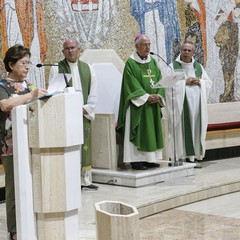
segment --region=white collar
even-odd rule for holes
[[[70,65],[68,66],[72,66],[73,67],[78,65],[78,61],[77,61],[73,63],[68,61],[66,62]]]
[[[188,63],[184,62],[180,59],[180,54],[176,59],[176,61],[180,63],[180,64],[189,65],[194,65],[192,64],[196,61],[195,60],[192,56],[192,61]]]
[[[137,53],[136,51],[129,57],[131,58],[137,62],[142,64],[149,63],[151,60],[151,58],[149,54],[146,59],[141,59]]]

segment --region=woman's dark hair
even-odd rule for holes
[[[12,70],[9,65],[9,63],[15,64],[17,61],[21,59],[27,55],[31,56],[30,50],[22,45],[18,44],[16,44],[8,49],[6,53],[3,61],[5,66],[5,68],[7,72],[11,72]]]

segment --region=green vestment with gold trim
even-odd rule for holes
[[[150,62],[142,64],[138,62],[131,58],[129,58],[126,62],[122,80],[122,84],[119,110],[117,131],[124,137],[126,116],[126,112],[129,107],[130,109],[130,141],[136,146],[138,150],[148,152],[152,152],[163,148],[163,140],[161,120],[162,116],[161,111],[161,107],[159,103],[151,104],[149,102],[145,102],[143,105],[139,106],[134,105],[131,100],[135,99],[142,96],[147,93],[150,94],[155,94],[164,95],[164,89],[160,89],[152,88],[151,84],[156,84],[162,77],[156,61],[152,57]]]

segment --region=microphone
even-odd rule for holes
[[[151,52],[150,53],[151,55],[155,55],[161,59],[171,70],[172,71],[173,71],[172,67],[158,54]]]
[[[66,87],[70,87],[69,86],[66,75],[65,76],[65,72],[62,66],[57,64],[43,64],[40,63],[36,64],[36,67],[41,68],[39,67],[48,66],[57,66],[61,68],[63,72],[64,79],[66,84]]]
[[[39,68],[45,66],[60,66],[57,64],[43,64],[39,63],[35,66]]]

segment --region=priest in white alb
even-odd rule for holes
[[[81,91],[83,98],[83,104],[82,108],[83,112],[83,127],[84,143],[81,149],[81,162],[82,166],[81,171],[81,181],[82,189],[86,189],[97,190],[98,186],[92,184],[92,176],[91,172],[92,164],[92,156],[91,133],[91,121],[93,121],[95,117],[94,109],[95,109],[97,102],[97,84],[95,74],[91,66],[84,62],[79,60],[80,52],[80,46],[77,40],[73,38],[71,38],[64,41],[62,51],[65,57],[64,59],[57,64],[51,68],[50,72],[49,79],[50,84],[55,75],[59,73],[71,74],[71,78],[68,83],[68,86],[73,87],[77,91]]]
[[[198,161],[203,159],[205,155],[205,141],[208,122],[207,113],[207,101],[212,83],[202,65],[194,60],[193,56],[194,54],[194,44],[190,41],[185,41],[182,46],[180,55],[177,58],[171,65],[174,70],[181,70],[184,72],[185,78],[177,82],[173,88],[166,89],[166,106],[168,111],[169,125],[169,147],[170,153],[169,153],[171,160],[187,159],[187,161],[195,163],[195,167],[199,168],[202,166]]]

